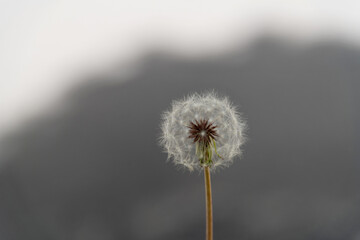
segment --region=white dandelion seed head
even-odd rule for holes
[[[211,168],[224,167],[229,166],[233,161],[234,157],[238,156],[242,153],[240,147],[245,141],[244,131],[246,126],[240,115],[235,108],[226,97],[222,98],[219,97],[213,92],[202,94],[194,94],[187,97],[182,100],[173,101],[171,109],[163,114],[163,121],[161,127],[162,133],[160,143],[168,154],[168,159],[172,159],[175,164],[184,166],[190,170],[200,170],[202,166],[196,153],[196,145],[193,139],[189,137],[189,126],[191,122],[205,120],[216,126],[216,134],[218,135],[215,140],[217,153],[212,153],[212,163]],[[198,135],[205,135],[203,131]],[[211,151],[215,151],[213,147]]]

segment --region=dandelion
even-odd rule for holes
[[[180,165],[190,170],[202,170],[203,166],[208,166],[213,170],[218,167],[228,166],[233,162],[233,158],[241,154],[240,147],[245,141],[244,132],[245,124],[234,107],[227,98],[219,98],[214,92],[203,94],[194,94],[182,100],[174,101],[171,109],[163,114],[163,122],[161,127],[162,131],[161,144],[168,154],[168,158],[173,160],[176,165]]]
[[[172,159],[175,164],[183,166],[191,171],[204,169],[206,201],[206,240],[212,240],[212,203],[211,192],[210,169],[213,170],[219,167],[229,166],[233,161],[234,157],[241,155],[240,147],[244,143],[245,139],[244,135],[245,123],[241,118],[239,114],[227,98],[220,98],[214,92],[204,94],[194,94],[185,98],[182,100],[174,101],[171,109],[163,114],[163,121],[161,126],[162,134],[160,143],[168,154],[168,159]]]

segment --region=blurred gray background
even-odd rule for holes
[[[112,61],[112,68],[105,71],[84,71],[79,75],[63,78],[76,83],[45,109],[28,118],[18,115],[23,122],[2,134],[0,145],[0,240],[88,240],[143,239],[156,240],[205,239],[205,199],[202,173],[190,173],[166,161],[167,156],[159,146],[161,113],[170,107],[171,101],[191,93],[215,89],[220,95],[228,96],[243,114],[248,124],[248,139],[241,159],[236,159],[231,167],[212,174],[214,218],[214,238],[223,240],[238,239],[269,239],[360,240],[360,165],[359,161],[360,117],[358,106],[360,99],[360,47],[338,36],[321,38],[316,41],[301,42],[264,31],[244,46],[240,38],[225,50],[210,54],[186,55],[155,45],[147,49],[127,69],[121,62]],[[10,107],[1,109],[2,116],[12,112]],[[2,106],[12,105],[3,98]]]

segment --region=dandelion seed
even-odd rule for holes
[[[233,162],[234,157],[241,155],[241,146],[245,140],[244,133],[245,123],[241,118],[239,114],[227,98],[219,98],[214,92],[203,94],[193,94],[182,100],[174,101],[170,110],[163,114],[163,122],[161,126],[162,131],[161,144],[168,154],[168,158],[173,160],[175,164],[184,166],[190,170],[194,169],[201,170],[203,166],[208,166],[212,168],[228,166]]]

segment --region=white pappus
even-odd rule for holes
[[[219,97],[213,92],[201,94],[195,93],[181,100],[173,101],[171,109],[163,113],[161,128],[162,132],[160,142],[161,145],[168,154],[168,159],[172,159],[176,165],[181,165],[187,168],[191,171],[195,169],[200,171],[204,166],[208,166],[213,170],[217,167],[228,166],[232,163],[233,159],[241,154],[241,146],[245,141],[244,131],[246,127],[245,122],[235,108],[226,97]]]

